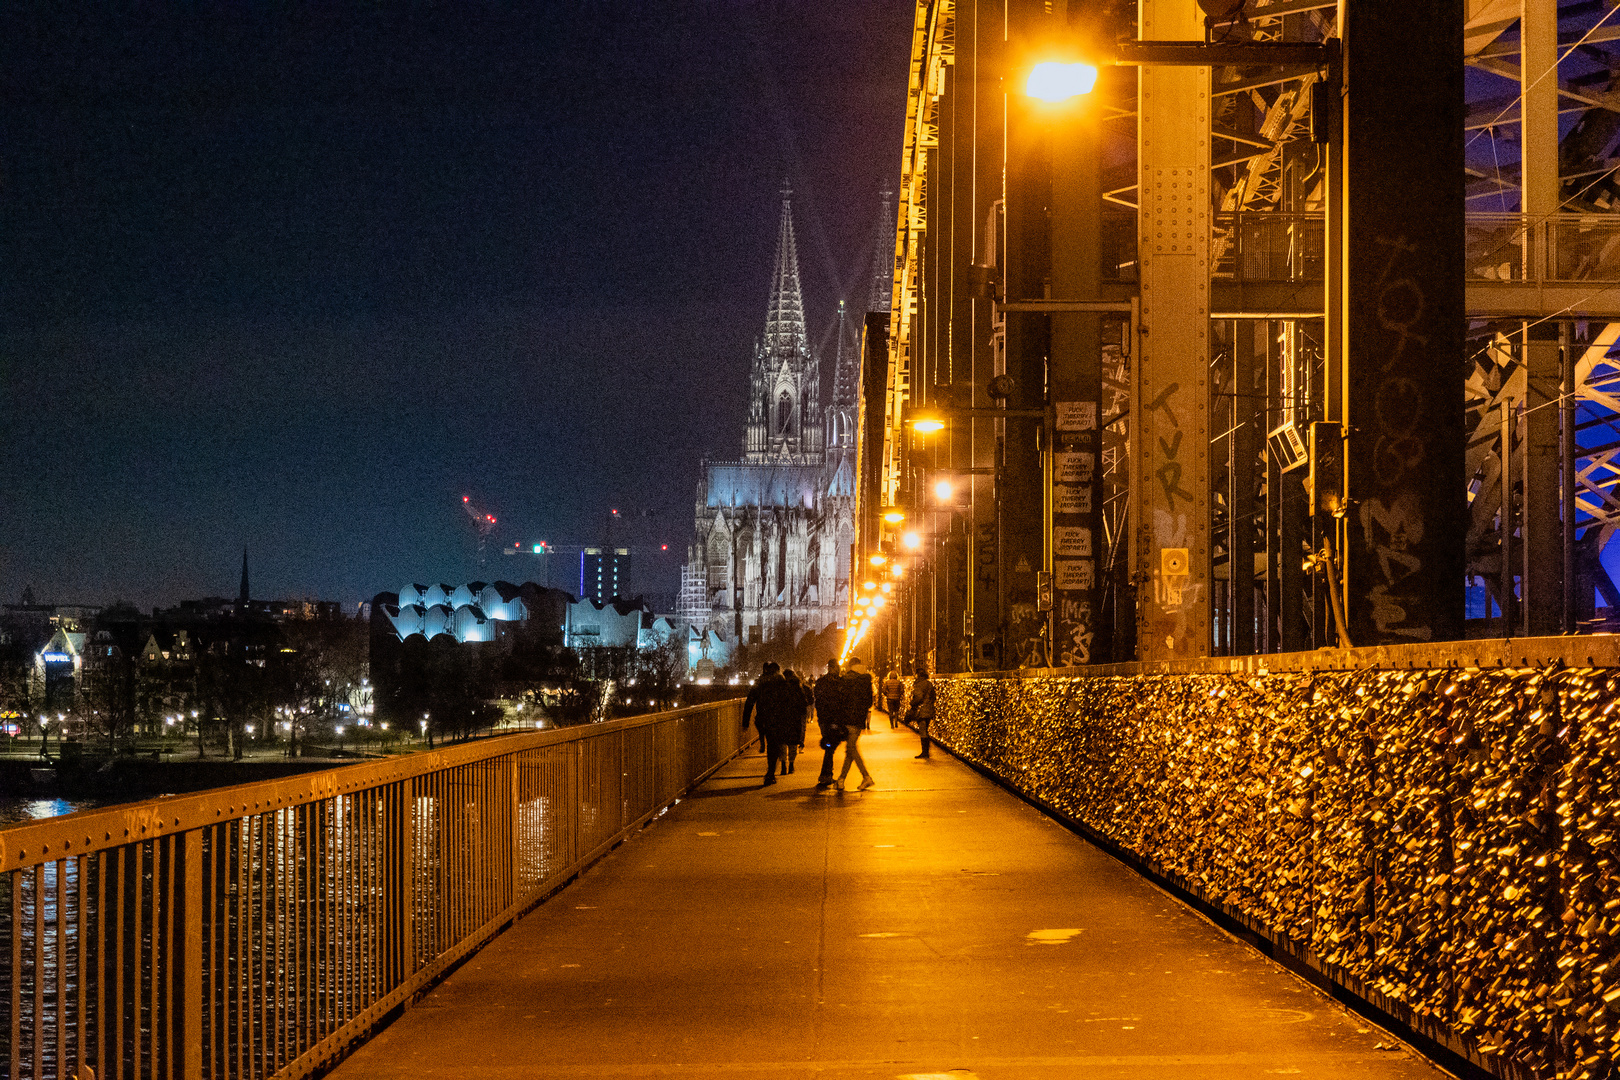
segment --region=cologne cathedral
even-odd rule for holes
[[[848,316],[840,302],[830,403],[823,405],[821,363],[808,341],[789,191],[785,190],[763,335],[756,342],[751,366],[749,404],[739,460],[705,462],[696,494],[696,536],[683,577],[682,613],[696,626],[712,631],[732,644],[795,647],[807,637],[844,624],[855,530],[856,453],[860,379],[859,336],[863,315]],[[885,204],[875,258],[871,307],[888,310],[893,227]]]

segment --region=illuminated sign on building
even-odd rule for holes
[[[69,654],[60,652],[46,652],[41,654],[43,660],[48,663],[53,662],[70,662],[72,658]]]

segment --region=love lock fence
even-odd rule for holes
[[[737,700],[585,727],[524,734],[383,761],[69,815],[0,829],[0,1067],[6,1080],[83,1076],[88,1066],[99,1079],[303,1077],[332,1064],[385,1016],[735,755],[747,743]]]

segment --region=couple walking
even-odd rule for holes
[[[794,771],[798,750],[803,748],[808,710],[812,702],[811,693],[790,670],[785,677],[777,663],[768,661],[764,664],[761,677],[750,690],[744,704],[743,723],[745,729],[752,718],[765,749],[767,764],[764,786],[775,784],[779,762],[783,776]]]

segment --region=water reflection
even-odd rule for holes
[[[108,804],[107,800],[50,798],[0,795],[0,826],[20,823],[63,815]]]

